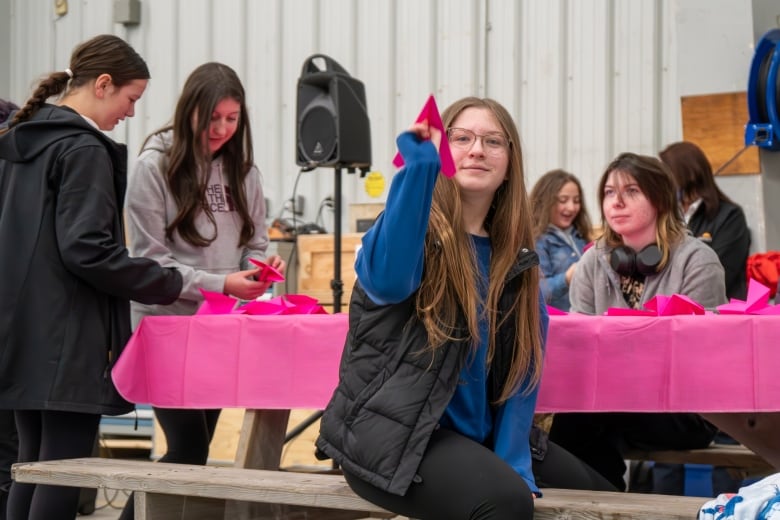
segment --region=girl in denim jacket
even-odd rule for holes
[[[591,232],[591,222],[584,203],[581,184],[575,175],[560,169],[547,172],[536,183],[531,193],[531,199],[536,240],[536,250],[539,256],[542,273],[541,287],[547,304],[563,311],[568,311],[570,307],[569,294],[569,286],[578,261],[582,254]]]

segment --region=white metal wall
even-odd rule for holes
[[[681,137],[676,62],[675,11],[677,0],[142,0],[141,25],[125,27],[112,22],[112,0],[68,0],[69,12],[56,17],[52,0],[0,0],[11,3],[11,98],[21,101],[28,95],[32,80],[46,72],[65,68],[73,45],[98,33],[110,32],[126,38],[147,60],[153,77],[135,117],[113,132],[135,152],[145,136],[170,118],[179,88],[190,71],[201,62],[219,60],[235,68],[249,92],[257,164],[262,171],[273,217],[279,214],[284,199],[291,197],[298,169],[295,163],[296,84],[305,59],[316,52],[329,55],[365,84],[372,136],[373,168],[392,178],[395,135],[413,121],[428,93],[434,93],[441,108],[463,95],[490,96],[502,101],[516,117],[522,135],[529,188],[544,171],[562,166],[582,178],[590,211],[595,217],[595,187],[605,165],[621,150],[654,154],[665,144]],[[306,198],[306,219],[313,220],[321,199],[333,193],[333,170],[322,169],[302,175],[297,191]],[[368,197],[358,176],[343,176],[343,203],[384,201]]]

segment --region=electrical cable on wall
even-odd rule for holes
[[[297,232],[298,228],[297,219],[297,214],[295,204],[297,193],[298,184],[302,174],[307,171],[310,171],[314,169],[313,167],[301,167],[297,173],[292,192],[291,202],[292,218],[291,235],[292,233],[293,243],[288,256],[285,260],[288,269],[293,268],[292,262],[297,252]],[[284,283],[284,290],[285,294],[290,294],[289,281],[290,277],[286,275]],[[283,206],[278,220],[281,221],[281,216],[284,211],[284,204]]]

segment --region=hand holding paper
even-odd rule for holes
[[[433,95],[430,95],[417,118],[415,122],[420,123],[426,120],[430,126],[441,131],[441,142],[439,148],[439,154],[441,162],[441,171],[446,177],[451,177],[455,174],[456,170],[450,149],[449,144],[444,126]],[[403,166],[404,162],[403,158],[400,153],[397,153],[393,160],[393,164],[397,167]]]

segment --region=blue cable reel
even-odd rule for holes
[[[778,72],[780,64],[780,27],[769,31],[763,36],[757,45],[751,65],[747,94],[749,120],[745,128],[745,146],[755,145],[769,150],[776,151],[780,150],[780,115],[777,110],[780,105],[780,76]]]

